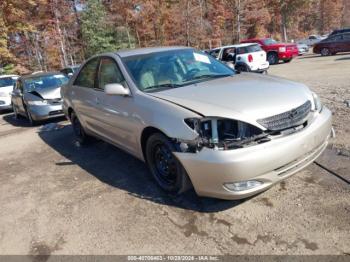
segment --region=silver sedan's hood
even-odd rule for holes
[[[39,89],[39,88],[34,90],[28,93],[30,94],[41,97],[43,99],[56,99],[61,98],[60,89],[60,87],[56,87],[52,88],[47,88]]]
[[[150,93],[151,95],[171,102],[187,108],[205,116],[225,117],[244,121],[253,124],[257,124],[256,120],[288,111],[301,105],[308,100],[312,100],[312,94],[308,88],[304,85],[280,78],[249,73],[243,73],[234,76],[207,81],[196,84],[154,93]]]

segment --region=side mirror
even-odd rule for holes
[[[104,88],[105,89],[105,93],[109,95],[115,95],[126,96],[130,95],[130,90],[122,85],[117,83],[114,83],[110,84],[106,84]]]

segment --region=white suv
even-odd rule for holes
[[[209,51],[209,54],[215,57],[215,58],[224,62],[230,66],[235,68],[237,71],[254,72],[262,73],[267,72],[269,67],[269,63],[266,59],[266,53],[258,44],[254,43],[246,43],[240,44],[235,45],[225,46],[213,49]]]
[[[14,83],[15,83],[18,77],[17,75],[0,75],[0,110],[5,110],[10,109],[12,108],[11,103],[11,94],[13,90]]]

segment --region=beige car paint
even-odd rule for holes
[[[198,134],[184,123],[184,119],[204,116],[228,118],[243,121],[254,125],[264,130],[255,120],[288,111],[310,100],[315,108],[311,91],[305,85],[269,76],[261,76],[250,74],[239,74],[229,77],[212,80],[175,89],[151,93],[145,93],[139,90],[121,61],[121,57],[171,50],[181,50],[185,47],[166,47],[162,48],[147,48],[104,54],[100,56],[113,58],[118,64],[126,82],[125,86],[130,89],[130,96],[108,96],[101,90],[92,89],[87,91],[82,87],[72,85],[79,72],[75,73],[66,87],[62,88],[63,108],[65,113],[69,118],[69,110],[74,110],[88,133],[99,137],[125,150],[140,159],[144,161],[141,143],[142,132],[151,127],[159,130],[169,137],[182,141],[189,141],[197,138]],[[261,191],[293,174],[313,161],[323,150],[328,140],[331,129],[331,113],[325,106],[321,113],[313,112],[313,119],[308,127],[296,133],[287,136],[275,138],[271,141],[263,144],[242,149],[224,150],[205,148],[196,153],[186,153],[178,152],[174,153],[187,171],[195,189],[199,195],[230,199],[244,198]],[[235,193],[224,188],[223,183],[252,179],[256,177],[266,182],[261,188],[255,188],[246,192]],[[301,158],[305,160],[301,166],[292,166],[291,171],[287,176],[279,177],[274,170],[284,165],[288,165]],[[314,155],[310,154],[317,148],[321,149]]]

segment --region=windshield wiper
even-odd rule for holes
[[[143,91],[147,91],[156,90],[167,88],[177,88],[183,86],[178,84],[165,83],[167,84],[162,84],[146,87],[148,88],[143,89]]]
[[[205,74],[197,76],[196,76],[191,79],[190,81],[198,79],[209,78],[215,78],[228,77],[233,75],[231,74]]]

